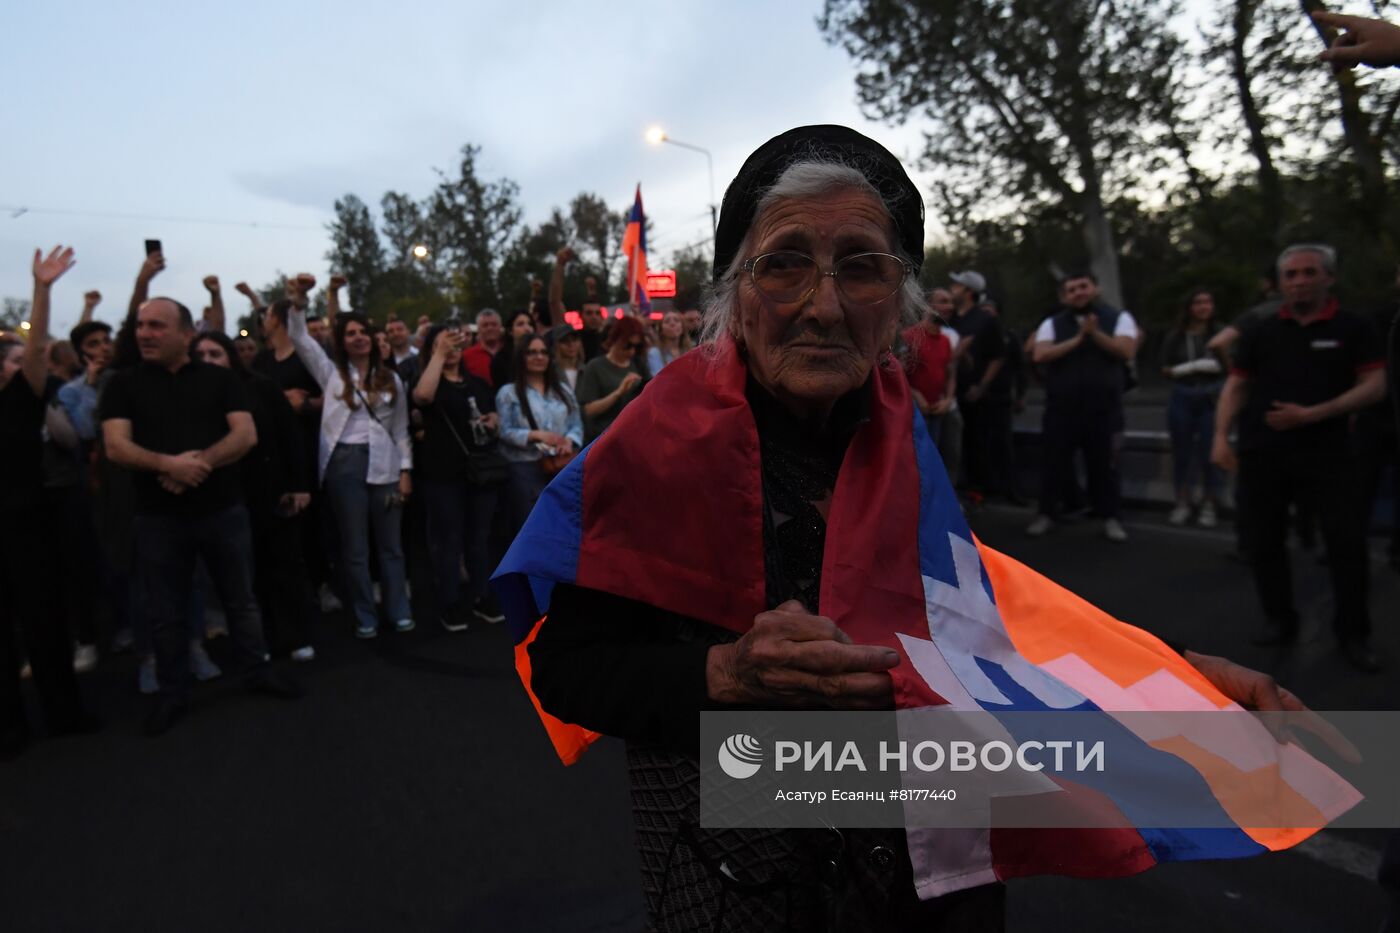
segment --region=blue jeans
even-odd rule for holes
[[[1218,501],[1222,483],[1221,471],[1210,462],[1211,449],[1215,426],[1215,410],[1220,386],[1198,386],[1175,385],[1169,399],[1168,418],[1172,449],[1175,490],[1179,501],[1188,502],[1191,498],[1191,489],[1198,473],[1202,477],[1206,501]]]
[[[367,482],[368,445],[341,445],[335,447],[325,472],[324,485],[337,526],[344,588],[359,628],[365,630],[378,629],[378,619],[369,572],[369,534],[372,525],[376,548],[385,609],[393,621],[412,618],[405,585],[405,568],[401,536],[402,504],[396,504],[398,484],[371,484]]]
[[[514,537],[526,520],[547,483],[546,479],[537,460],[529,461],[509,461],[508,493],[511,516],[510,537]]]
[[[426,530],[436,587],[435,595],[439,612],[446,613],[458,607],[461,597],[460,567],[464,556],[469,579],[468,605],[472,605],[487,593],[490,570],[488,543],[498,496],[498,486],[472,486],[464,482],[440,482],[426,481],[423,485],[427,515]]]
[[[230,635],[241,664],[250,671],[262,668],[268,660],[260,612],[253,591],[253,558],[251,528],[246,508],[241,503],[206,516],[136,514],[135,521],[136,569],[142,606],[150,624],[161,695],[180,702],[188,696],[190,684],[189,650],[191,641],[190,623],[196,561],[202,557],[225,610]]]

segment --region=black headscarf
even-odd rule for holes
[[[897,158],[877,142],[849,128],[837,125],[815,125],[795,128],[769,140],[750,155],[726,191],[717,225],[712,276],[717,283],[734,260],[745,235],[753,222],[759,200],[789,166],[801,161],[840,162],[857,170],[875,187],[892,215],[901,247],[910,259],[917,275],[923,261],[924,201]]]

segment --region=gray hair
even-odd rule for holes
[[[488,308],[484,308],[477,313],[473,321],[479,323],[484,318],[495,318],[498,322],[502,320],[500,313],[494,309]]]
[[[754,214],[755,220],[779,201],[826,196],[836,191],[854,191],[870,195],[883,205],[889,218],[893,254],[913,265],[915,258],[906,255],[894,231],[893,211],[877,189],[855,168],[841,161],[799,161],[788,167],[758,201]],[[707,289],[701,303],[703,318],[701,345],[712,347],[727,334],[739,339],[738,304],[738,287],[746,258],[753,246],[755,224],[751,225],[734,258],[717,283]],[[906,325],[918,323],[926,309],[926,300],[916,275],[906,277],[898,293],[900,322]]]
[[[1276,265],[1277,272],[1281,273],[1283,264],[1294,255],[1305,253],[1311,253],[1316,255],[1320,258],[1324,270],[1331,276],[1336,276],[1337,254],[1335,248],[1327,244],[1317,243],[1298,243],[1287,246],[1279,255]]]

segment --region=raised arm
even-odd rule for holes
[[[259,317],[265,305],[260,295],[253,290],[246,282],[240,282],[235,285],[235,290],[246,297],[250,302],[254,318]]]
[[[564,277],[566,265],[577,256],[571,247],[565,246],[557,252],[551,276],[548,294],[549,307],[552,319],[556,325],[564,322],[565,306],[563,297]]]
[[[210,275],[203,278],[203,285],[208,290],[210,297],[209,311],[203,322],[205,332],[226,333],[226,315],[219,282],[217,276]]]
[[[132,328],[134,328],[138,307],[148,299],[149,286],[152,279],[158,275],[165,268],[165,264],[162,252],[148,254],[139,271],[128,307],[127,319]]]
[[[22,357],[21,370],[35,396],[43,399],[47,377],[45,354],[49,332],[51,301],[51,288],[55,281],[74,265],[73,249],[55,246],[46,258],[36,248],[32,266],[34,289],[29,322],[29,330]]]
[[[324,394],[330,381],[336,372],[336,367],[319,343],[309,333],[306,326],[305,309],[294,307],[288,312],[287,319],[288,333],[292,340],[296,354],[318,382]]]
[[[99,291],[95,290],[90,290],[84,294],[84,304],[79,321],[80,324],[87,323],[93,320],[95,309],[101,300],[101,295]]]
[[[326,320],[327,328],[333,332],[337,315],[340,313],[340,290],[348,284],[345,275],[332,274],[327,287],[327,307]]]

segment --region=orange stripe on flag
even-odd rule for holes
[[[600,738],[600,734],[576,725],[566,723],[545,711],[531,688],[531,667],[527,648],[535,639],[546,617],[542,617],[535,625],[527,637],[515,647],[515,667],[525,689],[561,761],[566,765],[573,765],[594,741]]]

